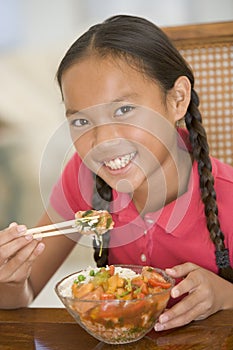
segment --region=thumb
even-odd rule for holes
[[[13,222],[9,224],[9,228],[11,228],[17,226],[17,223],[15,222]]]

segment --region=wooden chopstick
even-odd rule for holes
[[[36,238],[41,238],[60,235],[65,234],[63,235],[80,232],[78,231],[82,231],[82,227],[78,226],[78,222],[83,223],[81,222],[86,222],[89,220],[93,220],[99,218],[98,214],[97,216],[88,217],[84,217],[78,218],[74,220],[71,220],[59,223],[51,224],[39,227],[32,228],[27,230],[24,235],[29,235],[29,234],[33,235],[33,238],[38,239]],[[91,227],[90,230],[91,232]]]
[[[54,236],[55,230],[57,233],[63,234],[63,232],[67,232],[68,234],[68,229],[66,230],[61,230],[64,228],[68,228],[69,226],[69,230],[72,230],[72,232],[77,232],[77,228],[74,227],[75,223],[76,220],[68,220],[70,221],[65,221],[54,224],[47,225],[38,227],[31,228],[26,231],[24,235],[29,235],[29,234],[33,235],[34,238],[36,234],[43,234],[43,237],[49,237],[47,236],[48,234],[52,235],[52,231]]]
[[[76,233],[78,232],[78,228],[71,228],[69,229],[62,230],[57,230],[44,232],[38,233],[34,233],[33,236],[34,239],[43,238],[54,236],[63,235],[74,233]]]

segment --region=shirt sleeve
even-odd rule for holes
[[[50,204],[57,213],[66,220],[73,219],[76,212],[80,210],[87,210],[92,208],[93,181],[93,177],[92,173],[82,162],[77,153],[76,152],[72,158],[69,161],[65,167],[61,176],[57,182],[53,187],[50,198]]]

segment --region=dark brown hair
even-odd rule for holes
[[[206,134],[202,124],[202,118],[198,108],[199,104],[198,96],[194,89],[194,77],[192,71],[178,51],[173,45],[163,31],[155,25],[147,20],[139,17],[124,15],[119,15],[110,18],[103,22],[92,27],[77,40],[73,44],[67,52],[60,64],[57,74],[57,79],[61,89],[62,74],[65,70],[79,60],[91,54],[96,53],[102,56],[107,55],[118,56],[127,60],[130,64],[134,63],[145,74],[159,84],[165,94],[172,88],[178,77],[185,76],[189,79],[191,86],[191,97],[187,112],[184,118],[189,134],[193,157],[197,161],[200,181],[200,188],[202,199],[204,204],[207,227],[210,233],[210,237],[216,248],[216,263],[219,269],[219,275],[233,283],[233,270],[230,265],[229,260],[229,253],[224,244],[224,236],[221,230],[218,218],[218,211],[211,161],[209,155],[209,149]],[[106,201],[112,201],[111,189],[103,180],[96,176],[96,193],[93,198],[93,204],[96,209],[103,208],[103,202],[106,207]],[[103,253],[100,259],[98,252],[98,247],[94,242],[95,254],[95,258],[98,266],[107,264],[109,233],[105,237],[106,245]]]

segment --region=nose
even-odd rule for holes
[[[117,150],[121,149],[123,140],[119,133],[118,132],[116,126],[112,125],[106,125],[104,126],[99,126],[95,128],[95,135],[93,139],[92,148],[92,157],[97,161],[102,162],[103,158],[109,157],[112,158],[112,154],[116,154]]]
[[[120,141],[119,139],[120,137],[117,126],[113,124],[110,124],[106,125],[100,125],[95,128],[94,132],[93,147],[97,147],[95,146],[102,147],[108,147],[117,146],[118,145]]]

